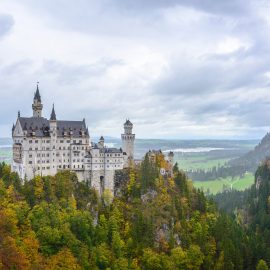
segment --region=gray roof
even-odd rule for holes
[[[56,120],[56,115],[54,107],[54,103],[53,106],[51,114],[50,120]]]
[[[133,125],[129,119],[128,118],[124,124],[125,125]]]
[[[41,102],[41,96],[40,96],[38,84],[37,83],[37,88],[34,96],[34,100],[39,100],[37,101]]]
[[[32,132],[35,132],[35,136],[38,137],[49,137],[50,135],[49,131],[50,129],[50,121],[45,118],[41,117],[20,117],[18,118],[23,130],[27,132],[27,136],[32,136]],[[63,137],[65,131],[67,136],[71,135],[71,133],[73,137],[81,137],[82,133],[83,133],[88,136],[89,136],[88,130],[85,124],[85,121],[56,121],[57,123],[57,136],[59,137]]]
[[[115,148],[101,148],[100,151],[104,153],[122,153],[122,149],[120,148],[121,149]]]

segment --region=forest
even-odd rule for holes
[[[170,169],[161,152],[153,159],[146,154],[141,165],[119,172],[116,176],[116,197],[106,191],[101,197],[84,182],[79,182],[75,174],[69,171],[62,171],[53,176],[37,176],[33,179],[22,183],[18,176],[10,170],[10,166],[0,163],[0,269],[102,269],[106,270],[145,269],[149,270],[174,269],[193,270],[268,269],[270,255],[269,230],[269,217],[270,169],[266,168],[259,169],[259,173],[268,178],[267,189],[262,188],[255,193],[262,192],[262,199],[255,200],[250,206],[250,223],[239,222],[234,216],[219,210],[213,199],[207,199],[200,190],[196,190],[183,171],[179,170],[177,163],[173,169],[173,173],[160,174],[160,168]],[[254,217],[260,212],[261,230],[257,231],[255,224],[259,221]]]

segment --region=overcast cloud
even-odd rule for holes
[[[134,130],[139,138],[180,138],[184,139],[197,138],[261,138],[270,128],[270,1],[260,0],[253,1],[233,0],[224,1],[204,0],[91,0],[68,1],[64,0],[0,0],[0,137],[11,137],[10,131],[19,109],[24,117],[32,114],[31,107],[37,80],[39,81],[45,117],[49,116],[52,105],[54,102],[58,119],[86,119],[91,135],[121,136],[123,121],[128,117],[134,124]]]

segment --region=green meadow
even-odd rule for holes
[[[231,178],[220,178],[215,180],[207,181],[193,182],[194,186],[199,189],[203,190],[206,194],[210,193],[211,194],[215,194],[224,190],[232,189],[241,190],[245,190],[245,189],[250,187],[254,182],[254,175],[251,173],[246,173],[244,177],[238,177],[233,179]]]
[[[178,164],[181,169],[186,170],[204,169],[204,170],[213,168],[215,166],[217,167],[225,164],[232,158],[220,158],[214,159],[210,157],[205,153],[204,155],[200,153],[201,154],[186,155],[181,158],[178,158],[174,161],[178,163]]]

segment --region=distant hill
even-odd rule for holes
[[[255,172],[257,168],[261,163],[263,161],[268,157],[270,157],[270,133],[267,133],[262,139],[259,144],[255,146],[255,148],[242,156],[238,158],[232,160],[228,163],[232,166],[239,166],[245,168],[246,171],[250,171]]]

